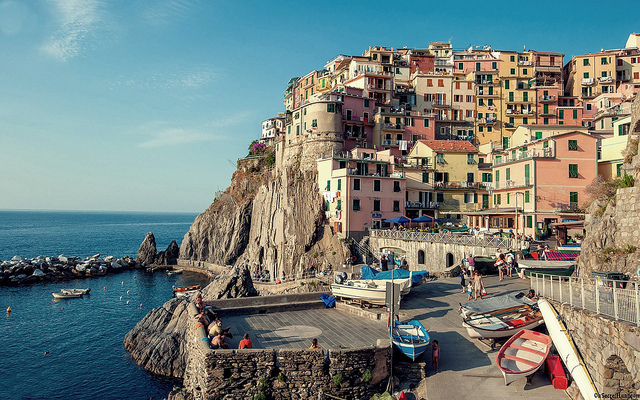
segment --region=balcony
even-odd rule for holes
[[[598,79],[599,83],[612,83],[613,81],[613,77],[609,76],[610,77],[599,77]]]
[[[495,124],[496,120],[494,119],[481,118],[477,120],[479,125],[491,125]]]
[[[355,115],[351,115],[343,114],[343,120],[344,122],[353,123],[369,123],[369,119],[368,117],[366,118],[361,116],[359,117]]]
[[[515,128],[515,124],[513,123],[506,123],[504,124],[505,128],[509,129],[513,129]]]
[[[592,78],[583,78],[581,82],[581,85],[586,86],[590,86],[594,84],[594,79]]]
[[[544,95],[539,97],[539,101],[543,103],[548,103],[555,102],[556,100],[556,96],[554,95],[548,96],[544,96]]]
[[[517,99],[514,98],[506,100],[506,103],[510,104],[525,103],[530,103],[534,101],[527,98],[528,99]]]
[[[384,123],[382,127],[383,130],[403,130],[404,128],[403,124],[385,123]]]
[[[435,182],[434,188],[441,189],[481,189],[481,182]]]
[[[534,110],[526,109],[519,109],[521,110],[515,109],[507,109],[507,114],[512,115],[533,115],[536,114],[532,111]]]
[[[518,60],[518,66],[531,66],[532,64],[532,62],[528,60]]]
[[[495,159],[493,163],[493,167],[513,162],[534,158],[555,158],[555,153],[553,148],[548,148],[540,150],[532,149],[525,151],[519,151],[516,157],[505,156],[499,159]]]
[[[440,205],[436,202],[423,202],[411,201],[407,201],[406,203],[406,207],[408,208],[429,209],[437,209]]]
[[[433,168],[431,161],[426,163],[421,163],[423,164],[415,163],[406,163],[402,165],[403,167],[408,168],[424,170],[432,170]]]

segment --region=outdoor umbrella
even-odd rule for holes
[[[385,220],[385,222],[390,223],[406,223],[411,222],[411,220],[403,216],[399,216],[397,217]]]
[[[422,223],[425,222],[433,222],[434,220],[434,218],[430,216],[424,215],[417,218],[413,219],[412,218],[412,222]]]

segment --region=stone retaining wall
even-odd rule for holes
[[[390,347],[369,347],[357,349],[302,350],[278,349],[210,350],[204,330],[195,320],[190,323],[193,327],[188,330],[186,347],[189,354],[184,382],[186,390],[191,393],[196,400],[231,399],[253,399],[263,393],[266,399],[290,400],[317,398],[319,393],[325,393],[344,398],[365,399],[382,390],[389,375],[390,359]],[[197,314],[194,304],[189,304],[189,310],[192,315]]]
[[[640,395],[640,329],[628,323],[616,321],[610,318],[588,311],[574,308],[567,304],[552,303],[564,321],[576,345],[599,392],[607,394],[633,394]]]

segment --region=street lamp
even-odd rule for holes
[[[518,235],[518,227],[519,223],[518,212],[518,195],[523,195],[523,215],[524,213],[524,197],[525,193],[523,192],[516,192],[514,193],[515,197],[515,233],[516,237],[517,249],[519,252],[521,249],[521,243],[520,238]],[[523,227],[523,234],[524,232],[524,225]]]

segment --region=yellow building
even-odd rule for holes
[[[420,140],[414,146],[408,156],[408,162],[415,165],[434,166],[421,172],[420,177],[424,185],[432,185],[435,195],[439,218],[458,222],[463,219],[463,214],[478,209],[479,204],[478,197],[478,192],[481,186],[478,180],[478,149],[469,142],[461,140],[454,141],[442,140]],[[414,181],[407,186],[415,187]]]
[[[565,92],[570,95],[577,97],[582,101],[594,98],[603,93],[612,93],[616,91],[616,77],[617,51],[611,50],[590,54],[574,56],[570,62],[565,65],[564,70],[566,78]]]
[[[602,138],[598,155],[598,175],[607,180],[611,180],[616,178],[622,176],[623,152],[627,145],[628,137],[631,121],[630,115],[613,122],[613,136],[609,138],[603,139]]]

